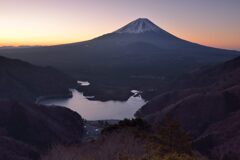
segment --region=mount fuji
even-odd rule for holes
[[[200,66],[207,65],[211,65],[231,59],[239,55],[239,52],[235,51],[215,48],[204,46],[184,40],[173,35],[162,29],[146,18],[140,18],[115,31],[87,41],[69,44],[43,47],[39,47],[16,49],[12,49],[0,50],[0,54],[8,57],[21,59],[38,65],[50,65],[62,70],[80,79],[92,80],[104,83],[108,82],[112,83],[114,78],[118,82],[128,83],[132,87],[146,86],[144,83],[148,80],[151,86],[152,80],[160,81],[159,79],[163,80],[172,79],[174,77],[183,73],[191,71]],[[130,83],[134,78],[134,81],[131,85]]]
[[[72,69],[75,70],[93,70],[99,69],[100,65],[107,73],[107,69],[119,68],[123,68],[130,66],[136,69],[139,67],[144,68],[155,66],[157,70],[162,69],[160,65],[164,62],[171,68],[180,64],[184,64],[184,66],[190,63],[194,65],[209,64],[223,61],[235,57],[239,52],[228,50],[213,48],[204,46],[181,39],[160,28],[148,19],[144,18],[140,18],[113,32],[88,41],[62,45],[44,47],[22,48],[1,50],[0,54],[9,57],[22,59],[39,65],[51,65],[64,70]],[[143,74],[149,74],[147,72]]]
[[[112,45],[121,46],[121,47],[125,46],[125,47],[134,43],[142,43],[151,44],[160,49],[165,49],[169,50],[176,49],[192,49],[195,47],[201,47],[201,49],[205,49],[207,48],[205,46],[200,46],[200,45],[185,41],[173,35],[162,29],[156,25],[148,19],[144,18],[140,18],[131,22],[125,26],[119,29],[114,32],[101,36],[92,40],[96,42],[97,43],[102,43],[104,46],[106,42]],[[211,48],[207,47],[209,49]]]
[[[136,20],[123,27],[116,31],[114,32],[119,33],[137,33],[135,34],[139,33],[148,32],[150,31],[157,32],[163,31],[161,29],[149,20],[145,18],[140,18]]]

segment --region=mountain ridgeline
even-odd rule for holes
[[[62,97],[71,96],[69,89],[76,86],[76,81],[72,78],[61,72],[51,67],[39,67],[23,61],[19,60],[0,57],[0,159],[29,160],[36,159],[40,159],[40,154],[47,151],[53,144],[66,144],[80,142],[83,131],[83,120],[80,115],[64,107],[58,107],[56,106],[48,107],[41,105],[34,104],[39,97]]]
[[[159,95],[151,100],[136,113],[137,117],[142,118],[152,124],[159,124],[166,115],[170,115],[180,122],[185,131],[187,131],[194,139],[194,145],[197,150],[207,155],[212,159],[223,159],[227,156],[230,160],[234,157],[240,157],[239,135],[240,101],[240,57],[212,67],[201,69],[193,73],[184,76],[180,78],[172,84],[168,86],[168,91]],[[232,158],[228,157],[234,155]]]
[[[37,98],[41,97],[50,96],[70,96],[69,88],[75,87],[76,83],[74,79],[59,71],[51,67],[41,67],[35,66],[29,63],[19,60],[6,58],[4,57],[0,57],[0,100],[14,100],[19,101],[34,102]]]
[[[77,78],[90,81],[104,91],[105,87],[109,88],[114,87],[114,91],[117,92],[118,88],[125,88],[129,90],[133,88],[143,90],[152,90],[156,85],[153,81],[157,83],[161,80],[169,81],[181,73],[188,72],[202,65],[209,65],[214,64],[228,60],[237,56],[240,52],[214,48],[204,46],[181,39],[163,30],[149,20],[148,19],[140,18],[130,23],[114,32],[101,36],[91,40],[82,42],[62,45],[43,47],[38,47],[18,49],[9,49],[1,50],[0,54],[8,57],[17,58],[39,65],[50,65],[66,72]],[[106,93],[102,92],[103,96]]]
[[[40,105],[7,101],[0,101],[0,160],[35,160],[40,159],[40,155],[48,150],[52,145],[57,144],[66,144],[79,143],[83,134],[83,121],[82,117],[78,114],[64,107],[58,107],[56,106],[48,107]]]

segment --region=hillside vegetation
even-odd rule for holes
[[[159,159],[168,160],[196,160],[200,158],[191,148],[191,139],[187,135],[181,128],[179,124],[173,118],[167,117],[157,128],[153,128],[140,119],[126,120],[120,121],[119,124],[110,126],[106,128],[102,131],[102,135],[95,141],[84,143],[80,145],[70,146],[56,146],[51,149],[47,154],[42,157],[42,160],[63,160],[67,159],[76,160],[140,160],[161,160]]]

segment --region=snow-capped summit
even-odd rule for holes
[[[152,31],[156,32],[161,30],[160,28],[148,19],[146,18],[140,18],[136,20],[131,22],[125,26],[114,32],[117,33],[141,33],[145,32]]]

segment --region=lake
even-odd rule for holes
[[[131,91],[133,92],[135,96],[131,96],[128,100],[124,102],[116,101],[109,101],[105,102],[99,101],[94,101],[87,99],[88,98],[82,95],[84,94],[74,89],[72,89],[72,98],[50,99],[42,100],[41,99],[40,104],[51,106],[52,105],[64,106],[69,108],[79,113],[84,119],[89,120],[104,120],[115,119],[120,120],[126,118],[133,118],[136,111],[146,103],[141,97],[138,93],[138,96],[136,90]],[[87,87],[90,84],[86,82],[78,81],[78,82]]]

